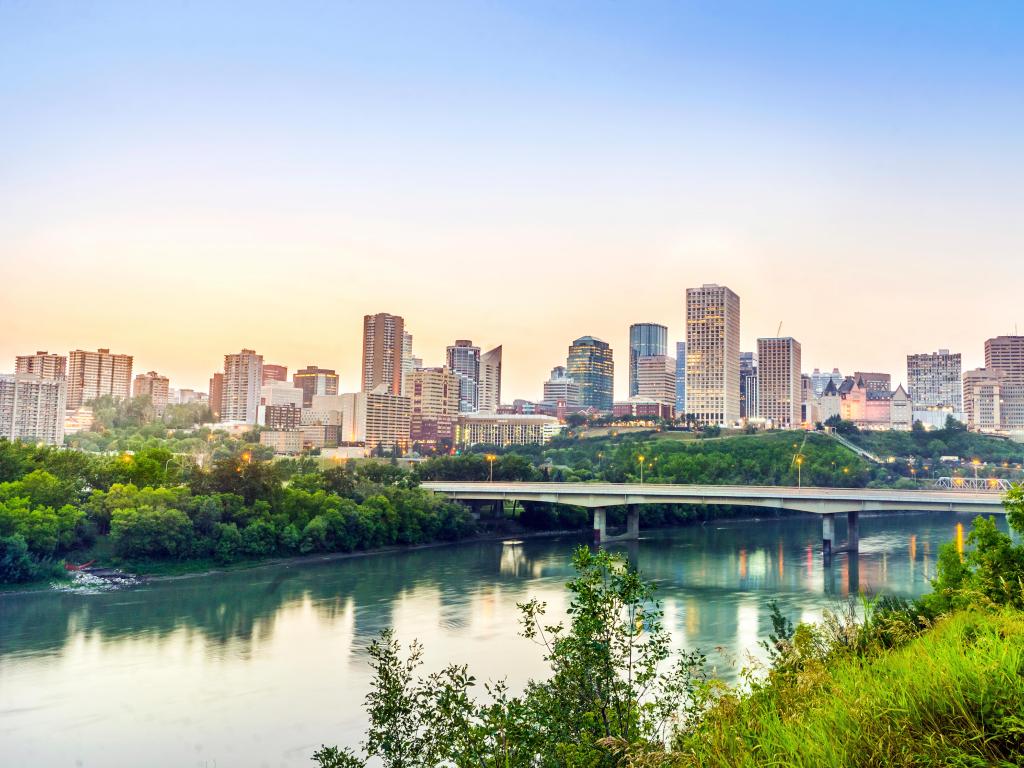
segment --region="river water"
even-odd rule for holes
[[[468,663],[479,680],[506,678],[515,689],[544,670],[539,648],[518,636],[517,603],[538,596],[555,615],[563,611],[571,552],[585,536],[472,543],[154,583],[122,591],[97,594],[42,593],[0,596],[0,765],[37,768],[53,766],[118,768],[308,766],[310,753],[323,742],[356,744],[365,723],[361,704],[369,684],[366,645],[390,625],[404,643],[416,638],[424,644],[427,671],[451,662]],[[768,601],[775,598],[791,618],[814,619],[861,591],[913,597],[928,589],[940,543],[965,537],[969,517],[930,513],[861,518],[861,555],[836,555],[830,568],[821,565],[819,520],[799,516],[750,521],[733,521],[646,532],[640,542],[608,546],[625,552],[647,577],[657,581],[668,624],[681,647],[705,649],[720,676],[732,681],[770,629]],[[846,538],[842,520],[837,538]]]

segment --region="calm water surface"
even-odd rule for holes
[[[517,602],[536,596],[561,613],[571,551],[585,537],[478,543],[322,563],[261,568],[238,573],[154,584],[126,591],[92,595],[49,593],[0,597],[0,766],[157,767],[308,766],[310,753],[322,743],[357,743],[364,724],[361,704],[369,683],[365,647],[384,627],[393,626],[403,643],[417,637],[425,645],[428,670],[453,661],[468,663],[478,679],[506,677],[514,687],[544,671],[539,648],[517,636]],[[659,587],[669,625],[680,646],[704,648],[721,676],[729,680],[770,630],[767,602],[774,597],[793,618],[813,619],[859,590],[914,596],[927,590],[940,544],[964,535],[970,518],[947,513],[862,518],[860,557],[836,556],[830,569],[822,568],[819,523],[815,518],[789,517],[646,532],[641,542],[618,545]]]

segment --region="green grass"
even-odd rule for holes
[[[863,658],[852,655],[811,664],[791,676],[777,676],[747,695],[723,697],[696,731],[685,738],[668,763],[675,766],[795,766],[808,768],[850,766],[1014,766],[1024,764],[1024,615],[1012,611],[997,615],[968,611],[942,619],[935,627],[898,649]]]

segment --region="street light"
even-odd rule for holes
[[[640,466],[640,482],[642,485],[644,481],[643,476],[645,456],[641,454],[642,455],[638,455],[638,459]]]
[[[485,457],[489,464],[489,482],[493,482],[493,466],[497,456],[493,454],[487,454]]]
[[[802,487],[802,464],[804,458],[802,454],[798,454],[796,457],[796,461],[798,472],[798,488]]]

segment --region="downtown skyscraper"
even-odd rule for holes
[[[961,353],[951,353],[946,349],[941,349],[937,352],[907,355],[907,381],[910,395],[915,409],[950,408],[955,415],[963,411],[962,381]]]
[[[794,428],[801,424],[802,385],[801,370],[801,344],[791,337],[773,337],[757,339],[758,381],[758,404],[756,416],[771,421],[776,428]]]
[[[686,377],[686,411],[700,424],[715,425],[736,423],[740,417],[739,400],[740,378],[739,374],[740,298],[729,288],[715,284],[706,284],[698,288],[686,289],[686,332],[687,354]]]
[[[250,349],[244,349],[239,353],[225,355],[224,360],[222,404],[220,415],[221,421],[256,424],[262,384],[263,357]]]
[[[502,353],[502,346],[500,345],[480,355],[480,377],[478,387],[479,391],[478,398],[478,411],[484,413],[497,413],[501,399]]]
[[[653,323],[638,323],[630,326],[629,333],[629,397],[639,395],[639,363],[641,357],[666,357],[668,353],[668,330],[666,326]]]
[[[404,328],[404,321],[402,317],[385,313],[364,316],[362,371],[362,392],[372,392],[381,385],[385,385],[387,392],[394,395],[402,395]]]
[[[468,339],[461,339],[446,348],[446,358],[447,366],[460,380],[460,412],[476,412],[479,408],[481,365],[481,350]]]
[[[103,396],[111,396],[117,399],[127,399],[131,394],[133,357],[129,355],[110,353],[109,349],[100,349],[95,352],[80,350],[70,351],[68,369],[66,406],[68,410],[73,410],[90,401]]]
[[[608,343],[591,336],[585,336],[574,340],[568,351],[566,370],[568,374],[579,386],[581,405],[603,411],[610,411],[613,407],[613,378],[614,374],[613,353]]]

